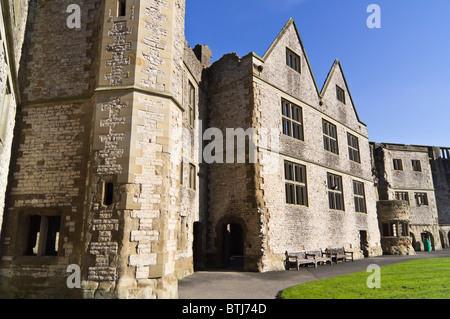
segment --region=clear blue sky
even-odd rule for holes
[[[235,52],[241,57],[252,51],[262,56],[290,17],[294,19],[298,28],[317,83],[320,90],[335,58],[340,60],[360,118],[367,125],[370,141],[423,145],[450,146],[450,0],[444,0],[235,0],[186,0],[186,37],[189,45],[206,44],[213,50],[213,61],[218,60],[223,54]],[[369,29],[365,23],[370,14],[365,11],[371,3],[381,6],[381,29]]]

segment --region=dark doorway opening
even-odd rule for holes
[[[367,231],[363,230],[361,230],[360,233],[360,249],[363,253],[364,258],[369,256],[368,244],[367,237]]]
[[[242,270],[244,266],[244,235],[243,228],[238,224],[232,223],[230,224],[224,225],[223,234],[223,264],[225,268],[236,270]]]
[[[421,233],[421,237],[423,248],[424,246],[424,251],[434,251],[435,249],[434,237],[433,236],[430,232],[426,231]],[[428,245],[428,249],[427,248]],[[428,244],[427,243],[428,241]]]
[[[203,228],[201,223],[199,222],[194,222],[194,227],[193,232],[194,236],[193,241],[193,257],[194,271],[197,271],[203,268],[204,268],[203,257],[203,239],[202,241],[203,235]]]

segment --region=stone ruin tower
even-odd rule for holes
[[[51,1],[31,0],[29,4],[23,59],[19,76],[22,102],[18,110],[13,151],[17,154],[12,160],[1,241],[0,294],[5,297],[146,298],[177,298],[177,277],[192,273],[192,229],[199,210],[197,193],[186,191],[189,186],[182,182],[184,169],[199,172],[194,153],[183,154],[179,131],[188,125],[186,109],[195,109],[199,84],[183,62],[183,56],[194,56],[193,50],[187,52],[184,34],[185,0],[71,0]],[[79,5],[81,21],[80,27],[70,28],[67,23],[70,12],[66,10],[71,4]],[[80,287],[68,288],[67,283],[69,264],[80,269]],[[183,92],[192,81],[189,99]],[[194,190],[199,182],[195,179],[188,184]],[[196,68],[202,70],[197,58]],[[183,163],[183,156],[191,160]]]

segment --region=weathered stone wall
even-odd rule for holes
[[[127,1],[127,16],[114,17],[115,1],[108,1],[106,5],[99,77],[99,84],[103,93],[98,95],[94,134],[95,168],[92,174],[91,196],[93,207],[90,211],[91,219],[100,218],[113,233],[107,235],[103,228],[91,229],[91,246],[97,242],[103,242],[104,252],[97,255],[91,248],[90,255],[96,254],[95,263],[88,270],[88,276],[84,284],[85,297],[107,296],[123,298],[173,298],[177,296],[177,275],[182,276],[192,272],[192,253],[188,246],[182,250],[186,253],[177,254],[180,233],[187,234],[192,228],[193,219],[181,221],[180,183],[183,115],[183,66],[182,59],[184,52],[184,1]],[[117,195],[110,207],[101,206],[102,190],[101,186],[111,181],[117,188]],[[176,267],[176,261],[190,256],[191,260]],[[192,205],[189,217],[194,216],[198,206]]]
[[[0,224],[2,226],[5,198],[11,153],[15,122],[16,108],[20,100],[18,84],[18,74],[19,65],[22,54],[22,48],[26,23],[28,7],[28,2],[24,0],[5,0],[1,2],[0,15],[0,116],[0,214]]]
[[[409,204],[405,201],[389,200],[391,201],[378,201],[377,203],[378,219],[380,223],[392,221],[405,221],[410,222],[410,209]]]
[[[396,227],[396,233],[385,234],[381,234],[381,245],[384,254],[391,255],[414,255],[415,251],[412,245],[412,240],[410,235],[409,237],[410,211],[410,207],[407,201],[391,200],[377,201],[378,218],[380,225],[380,229],[382,229],[384,223],[389,228]],[[399,229],[404,227],[408,227],[408,230]]]
[[[433,238],[434,246],[437,250],[441,248],[438,229],[438,219],[437,204],[435,196],[435,189],[430,162],[430,158],[426,147],[384,143],[380,144],[373,143],[377,154],[376,169],[378,173],[378,179],[382,181],[382,185],[385,185],[384,189],[385,199],[394,200],[396,192],[404,192],[408,194],[410,213],[410,228],[413,239],[413,249],[423,249],[423,237],[422,233],[429,233]],[[416,193],[427,193],[428,204],[417,204],[415,197]],[[394,158],[402,161],[402,170],[394,170],[393,162]],[[412,160],[420,160],[421,171],[414,171],[412,167]]]
[[[256,138],[259,147],[256,164],[213,164],[210,168],[210,224],[213,241],[210,247],[220,256],[222,226],[228,223],[237,223],[243,225],[245,257],[256,259],[260,271],[283,269],[284,251],[289,250],[312,249],[342,246],[355,251],[357,258],[362,257],[361,232],[366,232],[370,255],[381,255],[380,239],[375,205],[377,196],[373,181],[371,165],[371,154],[365,125],[360,122],[351,101],[340,64],[335,61],[321,95],[317,89],[294,24],[290,20],[263,58],[250,54],[240,59],[234,54],[226,55],[209,69],[210,126],[222,129],[240,127],[245,130],[250,127],[257,130]],[[308,207],[285,204],[284,159],[301,164],[307,167]],[[281,98],[300,106],[303,112],[304,142],[282,135]],[[342,176],[345,211],[330,210],[328,201],[327,172]],[[323,150],[322,118],[337,125],[339,155]],[[353,180],[364,182],[367,213],[355,213],[353,190]],[[350,161],[348,155],[347,132],[358,137],[361,163]],[[301,74],[286,65],[286,47],[299,54],[302,67]],[[335,89],[337,83],[346,90],[347,103],[342,105],[337,104]],[[250,246],[263,250],[263,254],[250,255]]]
[[[216,138],[221,141],[221,145],[217,144],[214,163],[209,166],[209,223],[208,254],[213,255],[217,266],[223,266],[225,227],[229,224],[238,224],[243,230],[244,270],[263,270],[261,263],[262,249],[264,240],[263,229],[263,213],[256,197],[257,188],[256,183],[259,174],[255,164],[249,163],[248,158],[245,163],[238,163],[236,144],[234,148],[227,148],[226,143],[227,128],[233,129],[238,128],[245,130],[254,127],[254,113],[255,109],[253,95],[254,87],[252,81],[252,59],[250,55],[240,59],[236,54],[228,54],[212,65],[208,72],[209,127],[219,129],[223,136],[210,137],[211,139]],[[230,155],[234,153],[232,162],[227,162],[226,157]]]
[[[395,192],[408,192],[410,207],[411,205],[411,224],[437,224],[437,214],[433,180],[430,167],[428,153],[427,149],[415,147],[390,144],[386,144],[383,148],[384,156],[384,177],[389,184],[389,188],[388,193],[389,199],[395,199]],[[426,193],[428,198],[428,205],[417,205],[414,196],[416,192]],[[398,159],[402,160],[403,170],[394,170],[393,165],[393,159]],[[421,171],[415,171],[412,169],[411,160],[420,160],[421,166]]]
[[[2,246],[2,276],[8,286],[3,289],[14,297],[25,297],[43,295],[52,297],[72,295],[75,291],[70,291],[65,285],[66,275],[65,270],[68,264],[80,264],[84,224],[83,217],[87,160],[89,156],[89,129],[91,114],[91,103],[86,102],[55,104],[22,107],[18,118],[20,130],[17,136],[17,158],[13,163],[13,173],[10,184],[9,198],[6,211]],[[25,256],[30,219],[32,215],[62,216],[58,248],[58,256]],[[51,282],[62,289],[58,291],[42,291],[42,286]],[[22,285],[27,282],[26,290]]]
[[[68,2],[52,2],[30,1],[29,5],[23,1],[11,1],[11,13],[14,18],[9,21],[13,38],[15,67],[18,74],[12,78],[20,84],[20,88],[13,82],[13,90],[21,93],[13,148],[14,156],[12,160],[5,211],[1,246],[2,254],[1,269],[2,283],[1,290],[7,297],[25,297],[48,296],[59,297],[79,295],[76,291],[68,289],[65,283],[67,265],[71,263],[80,264],[82,247],[84,202],[86,179],[86,169],[89,156],[89,144],[92,102],[89,98],[72,98],[86,93],[92,79],[91,68],[93,60],[87,57],[98,39],[91,36],[95,29],[93,22],[98,12],[100,1],[92,1],[83,6],[82,15],[86,22],[80,30],[68,30],[66,23]],[[25,256],[30,219],[33,215],[61,217],[57,256]],[[65,101],[48,101],[64,96]],[[12,124],[15,110],[11,108]],[[25,40],[22,52],[22,39]],[[2,163],[2,168],[9,164]],[[49,289],[43,290],[46,285]]]
[[[441,152],[441,148],[437,147],[428,147],[429,154],[431,159],[431,170],[432,174],[436,200],[438,215],[439,224],[447,225],[450,224],[450,159],[444,159]]]
[[[101,0],[90,1],[76,0],[48,1],[32,0],[29,6],[27,32],[25,43],[26,49],[24,63],[21,67],[20,78],[22,89],[22,98],[23,102],[65,98],[85,95],[94,91],[96,79],[96,56],[98,45],[99,27],[98,23],[101,6]],[[67,21],[69,15],[66,11],[69,4],[76,4],[80,6],[81,20],[81,28],[68,28]]]
[[[303,48],[293,24],[289,22],[262,60],[254,58],[255,67],[256,83],[255,97],[260,117],[261,128],[268,132],[275,132],[274,140],[268,142],[269,151],[262,154],[262,170],[264,199],[267,209],[269,250],[274,254],[272,263],[269,267],[281,267],[285,250],[312,249],[343,246],[356,252],[356,256],[360,259],[360,231],[366,231],[371,255],[380,254],[379,235],[375,204],[377,198],[371,170],[371,159],[366,127],[357,117],[346,87],[339,63],[334,64],[321,96],[316,90]],[[284,160],[306,165],[308,201],[308,207],[285,204]],[[281,98],[302,107],[304,142],[282,134],[281,111]],[[342,176],[345,211],[329,210],[327,191],[327,172]],[[339,155],[323,150],[322,118],[336,125],[338,134]],[[364,183],[367,213],[355,213],[353,193],[353,179]],[[361,164],[350,161],[348,155],[347,132],[358,137],[360,150]],[[302,65],[301,75],[286,64],[286,47],[299,54]],[[345,89],[347,104],[343,104],[336,99],[335,88],[336,83]]]

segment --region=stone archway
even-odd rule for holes
[[[217,250],[216,261],[216,266],[219,268],[226,268],[236,270],[244,270],[245,248],[244,244],[245,240],[246,230],[244,222],[240,218],[233,216],[223,217],[217,224],[216,229],[217,238],[216,245]]]
[[[430,241],[431,251],[434,251],[435,249],[435,244],[433,235],[429,231],[425,231],[421,233],[421,243],[423,248],[424,246],[424,252],[425,250],[425,241],[428,240]]]

